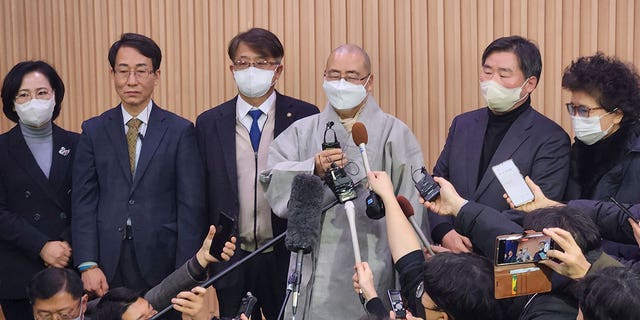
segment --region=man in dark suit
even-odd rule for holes
[[[542,67],[540,52],[535,44],[519,36],[513,36],[495,39],[483,52],[480,76],[480,88],[487,103],[487,107],[461,114],[453,120],[444,148],[435,166],[433,174],[448,179],[462,197],[502,211],[510,208],[502,196],[505,191],[492,171],[491,167],[509,159],[513,160],[523,176],[529,176],[536,181],[549,197],[558,200],[562,198],[568,177],[570,144],[569,137],[561,127],[535,110],[530,104],[530,95],[538,84]],[[430,212],[429,221],[433,240],[456,252],[467,252],[472,250],[473,241],[457,233],[453,226],[453,220],[448,217],[440,217]]]
[[[230,67],[239,91],[236,97],[200,115],[196,122],[198,140],[206,168],[208,211],[211,224],[217,224],[222,211],[237,222],[240,249],[232,260],[241,259],[286,229],[286,221],[275,216],[264,197],[258,178],[259,172],[266,169],[268,149],[272,140],[296,120],[319,112],[316,106],[281,94],[275,91],[274,87],[283,70],[281,62],[285,51],[276,35],[265,29],[254,28],[235,36],[229,44],[228,53],[232,63]],[[235,316],[242,297],[248,290],[257,297],[259,306],[255,308],[254,319],[260,319],[260,308],[267,319],[276,319],[285,294],[289,254],[281,243],[272,249],[258,256],[216,284],[222,318]]]
[[[86,290],[99,296],[103,295],[109,287],[122,286],[145,291],[157,284],[196,252],[207,226],[205,212],[203,168],[192,123],[156,105],[151,98],[160,76],[161,51],[154,41],[142,35],[127,33],[112,45],[108,55],[115,88],[121,99],[121,104],[96,117],[84,122],[74,165],[72,203],[74,213],[72,221],[74,260],[80,272]]]

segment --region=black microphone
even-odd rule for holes
[[[352,128],[352,135],[354,143],[359,147],[365,169],[367,174],[371,171],[366,150],[366,145],[368,142],[368,134],[366,128],[362,122],[356,122]],[[366,213],[369,218],[377,220],[385,216],[385,211],[384,204],[379,196],[370,189],[370,193],[366,200]]]
[[[297,253],[295,269],[294,271],[296,283],[293,290],[292,307],[293,315],[295,315],[298,307],[298,298],[300,290],[303,254],[311,252],[315,246],[316,248],[319,237],[321,216],[322,214],[321,205],[324,192],[323,188],[323,184],[320,178],[314,175],[304,174],[298,174],[293,179],[290,198],[288,203],[289,215],[287,225],[287,235],[285,239],[285,245],[288,250]]]

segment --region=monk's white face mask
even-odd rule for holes
[[[338,110],[346,110],[351,109],[357,106],[366,98],[368,94],[365,87],[370,78],[370,74],[369,76],[364,84],[357,85],[347,81],[344,78],[339,80],[329,81],[325,80],[323,84],[323,88],[331,106]]]

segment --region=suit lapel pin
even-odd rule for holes
[[[289,111],[286,115],[287,118],[291,118],[292,117],[292,113],[290,112]]]
[[[58,152],[59,154],[63,156],[67,156],[70,152],[70,149],[66,149],[65,147],[61,147],[59,151]]]

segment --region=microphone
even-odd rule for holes
[[[362,157],[365,170],[367,174],[371,171],[366,150],[366,145],[368,142],[368,136],[366,128],[362,122],[356,122],[352,128],[352,135],[354,143],[358,146]],[[385,216],[385,211],[384,205],[380,197],[370,189],[370,193],[366,200],[367,207],[366,212],[367,216],[372,219],[377,220]]]
[[[430,242],[427,239],[414,217],[414,210],[410,202],[406,197],[400,195],[396,197],[402,211],[411,224],[421,241],[430,254],[433,256],[434,252],[432,251]]]
[[[355,222],[355,209],[354,205],[352,201],[347,201],[344,205],[350,229],[351,236],[354,253],[355,260],[356,264],[362,263],[359,243],[357,238],[357,234]],[[361,290],[359,296],[360,301],[363,306],[365,303],[365,299]]]
[[[303,254],[311,252],[318,242],[320,230],[321,210],[321,205],[323,194],[323,184],[320,178],[314,175],[304,174],[298,174],[293,178],[288,208],[290,213],[287,224],[287,235],[285,239],[285,245],[288,250],[297,253],[294,274],[291,278],[295,279],[295,284],[293,288],[292,309],[294,317],[298,306],[298,299],[300,292]]]

